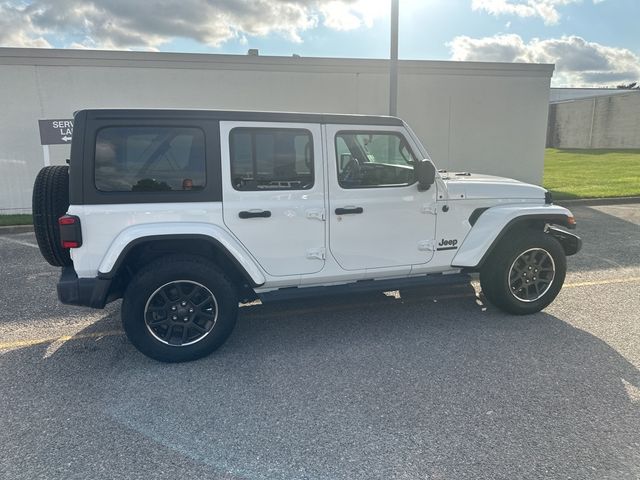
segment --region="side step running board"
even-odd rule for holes
[[[290,287],[257,294],[259,298],[263,303],[296,299],[309,298],[330,295],[346,295],[356,293],[380,291],[380,292],[397,290],[405,288],[469,283],[471,279],[470,274],[458,273],[456,274],[435,274],[418,276],[414,277],[376,280],[363,280],[351,283],[331,286],[309,287]]]

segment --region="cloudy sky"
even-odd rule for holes
[[[290,55],[338,57],[387,58],[389,53],[389,0],[0,0],[0,46],[19,47],[114,49],[184,52],[245,54],[248,48],[259,48],[261,55]],[[556,63],[553,86],[610,86],[640,80],[640,0],[400,0],[400,59],[421,59]]]

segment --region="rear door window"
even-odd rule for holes
[[[236,128],[230,131],[230,153],[231,181],[234,189],[241,191],[294,190],[303,190],[310,189],[314,186],[313,153],[313,141],[311,132],[303,129],[241,128]]]

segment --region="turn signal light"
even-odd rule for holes
[[[58,220],[59,225],[72,225],[76,223],[78,219],[77,218],[77,217],[67,215],[60,217]]]

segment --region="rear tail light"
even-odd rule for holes
[[[79,248],[82,244],[82,238],[80,220],[77,216],[69,215],[64,215],[58,219],[60,234],[61,246],[66,249],[75,248]]]

